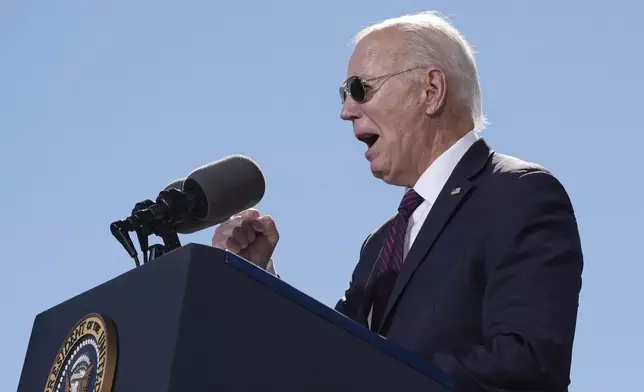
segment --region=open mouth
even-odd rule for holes
[[[366,133],[368,134],[362,134],[358,136],[358,140],[359,140],[365,143],[369,148],[373,146],[375,144],[379,137],[379,135],[374,134],[370,134]]]

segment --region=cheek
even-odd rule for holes
[[[391,91],[383,90],[375,97],[363,106],[363,114],[378,130],[381,136],[382,152],[390,156],[397,156],[405,153],[409,148],[413,147],[414,141],[408,136],[414,127],[410,122],[417,117],[417,105],[410,101],[413,97],[407,95],[401,94],[401,90],[397,90]]]
[[[400,124],[393,123],[387,129],[383,130],[384,140],[388,148],[392,152],[403,152],[407,146],[410,142],[407,132],[405,132],[405,128]]]

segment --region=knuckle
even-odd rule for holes
[[[248,220],[250,221],[245,221],[241,227],[247,234],[254,234],[254,231],[252,227],[252,221]]]
[[[229,237],[230,238],[227,238],[224,244],[227,248],[233,249],[236,248],[237,245],[235,240],[233,238]]]
[[[232,235],[236,237],[237,236],[241,235],[243,232],[243,230],[241,226],[235,226],[232,230]]]
[[[270,217],[267,220],[267,222],[272,231],[276,233],[278,232],[275,221]]]

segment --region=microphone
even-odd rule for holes
[[[233,215],[256,205],[263,198],[265,191],[265,179],[261,170],[256,163],[247,157],[236,155],[203,166],[190,173],[184,181],[183,189],[185,193],[198,195],[198,203],[193,211],[195,216],[202,221],[212,222],[211,226],[222,222],[228,219]],[[194,228],[187,227],[183,229],[194,231]]]
[[[128,236],[128,232],[136,231],[144,256],[147,254],[147,235],[153,233],[163,238],[165,245],[163,251],[167,252],[181,246],[177,233],[190,234],[221,223],[237,213],[254,206],[263,198],[265,191],[265,179],[261,170],[256,163],[249,158],[241,155],[233,155],[195,169],[186,178],[173,181],[161,191],[155,201],[148,200],[136,204],[130,217],[110,224],[112,233],[124,246],[130,255],[136,260],[135,254],[124,235]]]
[[[175,227],[178,233],[183,234],[190,234],[208,228],[212,226],[217,223],[202,220],[198,218],[192,213],[188,213],[179,221],[175,222]],[[164,190],[175,188],[179,190],[183,190],[183,185],[186,178],[182,178],[174,181],[167,185]]]

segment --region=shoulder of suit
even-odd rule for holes
[[[521,175],[532,172],[541,172],[551,175],[553,174],[548,169],[541,165],[536,163],[523,160],[519,158],[508,155],[498,153],[494,153],[491,159],[491,169],[494,174],[511,174]]]
[[[564,186],[560,181],[550,170],[539,164],[523,160],[519,158],[503,154],[495,153],[492,157],[488,173],[491,174],[490,179],[493,184],[492,188],[509,197],[515,198],[521,193],[533,195],[542,192],[559,194],[561,196],[568,198],[567,192]]]

